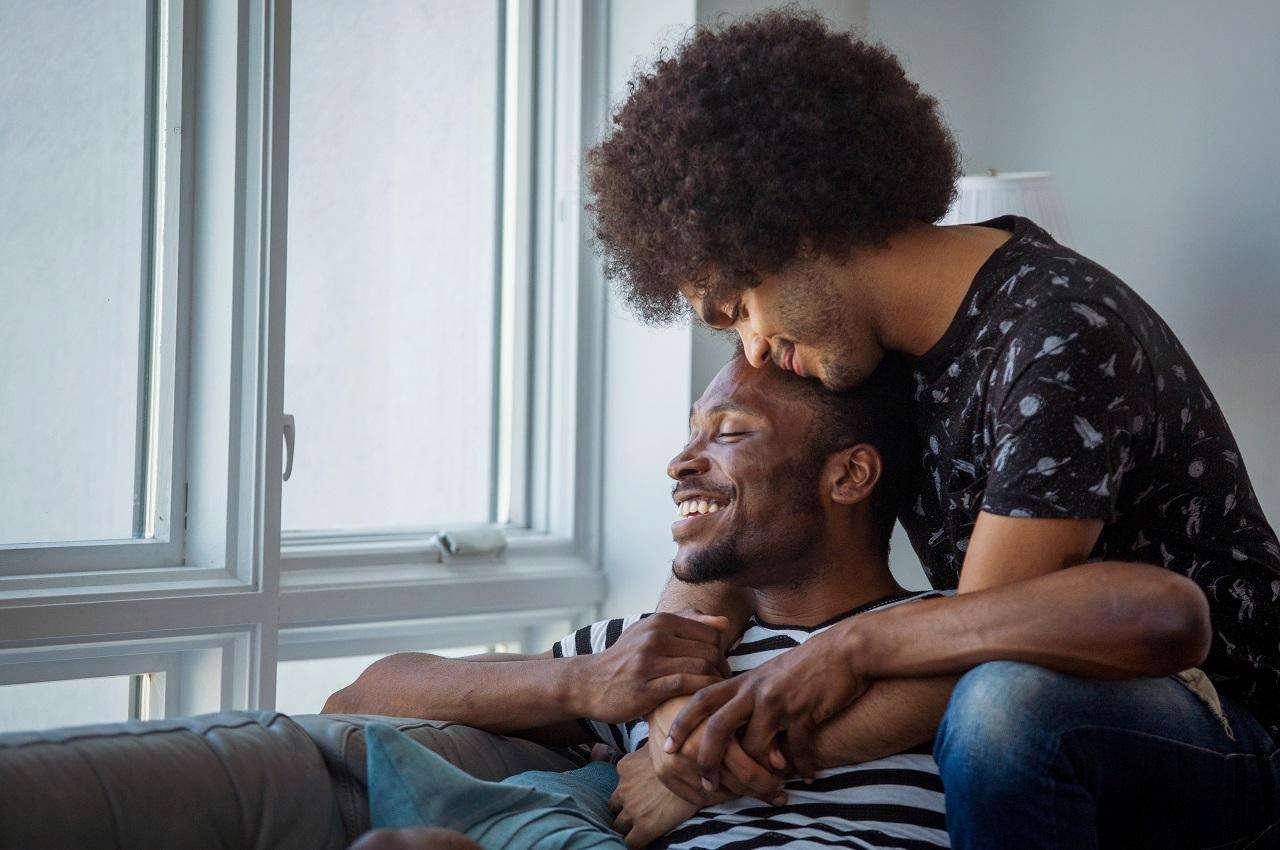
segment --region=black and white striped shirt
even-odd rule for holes
[[[928,745],[901,754],[853,766],[820,771],[811,785],[796,780],[786,783],[787,805],[774,807],[746,797],[704,808],[651,846],[655,848],[741,850],[771,847],[808,848],[903,848],[907,850],[948,847],[942,784]],[[941,594],[929,591],[899,595],[865,605],[813,627],[772,624],[753,616],[740,640],[727,654],[733,676],[750,670],[851,616]],[[649,614],[593,623],[558,641],[552,651],[557,658],[601,652],[613,645],[624,630]],[[648,725],[641,719],[610,725],[583,719],[593,736],[621,751],[634,751],[647,741]]]

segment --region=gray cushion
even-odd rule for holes
[[[347,842],[326,766],[307,734],[286,716],[271,712],[234,712],[171,720],[83,727],[0,736],[0,846],[8,848],[76,848],[120,850],[146,848],[294,848],[316,850],[345,847]]]
[[[478,778],[496,781],[527,770],[548,770],[561,771],[579,766],[583,759],[568,751],[559,751],[526,741],[493,734],[462,725],[444,722],[359,715],[302,715],[293,718],[311,737],[322,754],[331,774],[348,842],[370,829],[366,776],[364,725],[373,720],[387,723]]]

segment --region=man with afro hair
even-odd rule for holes
[[[960,159],[933,99],[919,90],[890,52],[792,9],[694,32],[633,81],[605,139],[589,154],[590,210],[608,276],[637,315],[653,323],[690,318],[739,336],[752,366],[776,365],[835,389],[858,385],[891,350],[910,358],[919,450],[912,495],[899,515],[934,587],[958,590],[952,597],[840,624],[771,662],[658,709],[653,726],[669,730],[665,747],[649,747],[671,789],[718,789],[725,750],[735,736],[758,763],[805,777],[830,758],[816,748],[841,736],[817,733],[856,700],[877,700],[877,681],[899,682],[876,739],[846,740],[841,758],[875,759],[935,740],[953,845],[960,848],[1273,846],[1280,809],[1280,546],[1264,516],[1223,413],[1182,345],[1159,315],[1119,279],[1024,217],[1006,216],[975,225],[937,226],[953,197]],[[1185,675],[1137,679],[1082,670],[1072,657],[1029,664],[1022,647],[992,642],[1002,622],[1053,608],[1072,588],[1072,568],[1086,561],[1116,572],[1150,564],[1191,578],[1214,625]],[[725,588],[669,582],[659,607],[747,618],[749,605]],[[1156,597],[1145,615],[1159,621],[1180,607]],[[1117,635],[1099,632],[1099,647],[1115,646]]]

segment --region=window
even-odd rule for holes
[[[351,683],[370,665],[388,654],[369,654],[364,655],[280,662],[278,674],[276,708],[290,714],[318,713],[331,694]],[[445,657],[460,657],[495,651],[495,647],[479,645],[467,647],[431,648],[431,653]],[[502,651],[519,651],[506,648]]]
[[[0,685],[0,732],[35,731],[66,726],[155,719],[163,716],[164,673],[142,673],[129,675],[105,676],[5,685]]]
[[[391,653],[405,651],[424,651],[450,658],[484,653],[503,652],[539,654],[550,649],[553,643],[592,615],[591,609],[525,610],[517,617],[501,614],[453,615],[376,624],[339,625],[315,628],[302,627],[286,630],[281,636],[276,705],[282,711],[304,713],[319,711],[330,694],[353,682],[367,666]]]
[[[136,542],[127,558],[136,566],[177,562],[182,530],[173,523],[176,399],[176,206],[165,192],[174,189],[182,140],[168,131],[180,105],[169,72],[181,59],[181,46],[163,37],[170,22],[168,6],[138,0],[92,4],[16,2],[0,6],[0,77],[6,109],[0,121],[0,183],[7,193],[0,214],[0,241],[5,309],[0,315],[0,464],[6,479],[0,498],[0,545],[12,547],[0,564],[0,572],[77,570],[105,566],[114,548],[106,541]]]
[[[17,483],[0,496],[0,729],[281,706],[311,712],[365,662],[393,651],[506,645],[539,650],[594,615],[605,589],[597,566],[599,347],[604,298],[580,218],[580,156],[603,117],[604,20],[596,3],[524,1],[350,4],[327,0],[193,4],[180,0],[76,3],[11,0],[0,5],[0,89],[17,108],[0,115],[0,177],[12,196],[0,212],[1,294],[14,309],[0,315],[0,464]],[[298,423],[291,479],[284,484],[286,410]],[[475,530],[504,532],[506,547],[476,545]]]
[[[284,491],[282,525],[286,530],[427,529],[495,521],[495,446],[502,176],[504,4],[439,0],[417,3],[352,4],[343,0],[294,1],[290,115],[289,288],[284,408],[296,417],[301,437],[292,476]]]
[[[131,719],[131,676],[109,676],[0,686],[0,732],[25,731],[95,723],[120,722]]]

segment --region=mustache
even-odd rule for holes
[[[704,484],[692,479],[685,479],[673,486],[672,492],[673,500],[680,492],[693,491],[705,493],[715,496],[721,497],[726,501],[732,500],[736,494],[734,488],[717,485]]]
[[[779,340],[778,342],[770,345],[770,358],[774,366],[785,370],[784,363],[787,351],[795,347],[794,343],[787,340]]]

